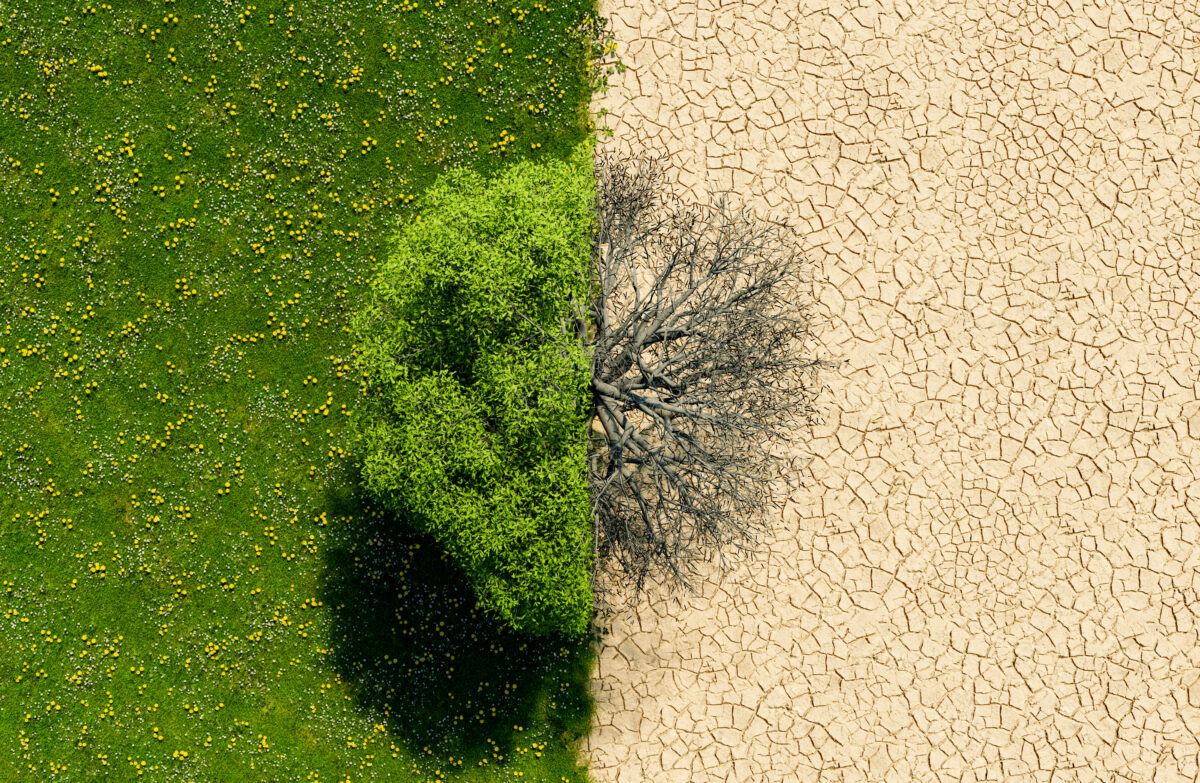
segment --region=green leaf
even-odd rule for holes
[[[354,321],[359,358],[371,403],[354,423],[361,439],[364,482],[374,494],[435,537],[473,582],[481,605],[514,628],[538,634],[584,634],[591,617],[591,518],[585,466],[590,359],[571,331],[572,300],[586,302],[595,188],[587,141],[566,161],[520,162],[489,180],[466,168],[445,173],[426,194],[422,220],[400,228],[368,301]]]

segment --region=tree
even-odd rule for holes
[[[610,153],[596,158],[591,139],[566,162],[520,163],[489,181],[464,168],[445,173],[426,194],[424,217],[404,227],[383,265],[368,305],[354,319],[368,400],[356,420],[363,440],[363,477],[369,489],[442,544],[471,580],[483,607],[520,631],[579,634],[587,630],[599,571],[611,572],[640,592],[651,574],[685,586],[699,559],[753,546],[765,526],[761,513],[772,488],[775,444],[791,444],[817,417],[815,374],[833,363],[803,355],[810,319],[794,299],[804,261],[781,237],[788,224],[762,225],[727,211],[723,194],[708,211],[666,204],[660,160],[642,158],[635,169]]]
[[[586,464],[590,357],[580,336],[580,305],[588,300],[588,270],[595,196],[590,139],[566,161],[517,163],[489,181],[467,168],[446,172],[423,197],[423,215],[398,232],[365,307],[355,316],[354,327],[367,402],[357,413],[364,483],[374,494],[440,543],[473,583],[481,606],[514,628],[537,634],[583,634],[592,616],[593,541]]]
[[[597,220],[593,241],[589,341],[593,428],[589,440],[589,478],[598,566],[615,566],[638,593],[651,573],[688,588],[696,561],[729,548],[749,549],[764,529],[761,512],[772,484],[772,443],[794,443],[801,428],[820,421],[815,405],[815,372],[833,363],[803,356],[801,348],[809,333],[809,318],[793,299],[804,259],[779,240],[788,224],[759,226],[726,210],[726,196],[716,197],[712,210],[665,208],[660,160],[642,157],[634,170],[627,160],[606,153],[597,162]]]

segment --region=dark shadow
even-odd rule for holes
[[[448,561],[434,541],[413,531],[403,518],[378,508],[356,480],[354,492],[326,497],[332,532],[326,549],[324,603],[331,619],[332,660],[336,671],[353,687],[359,704],[372,712],[415,757],[454,757],[471,766],[498,753],[509,759],[514,745],[534,742],[529,730],[549,725],[553,741],[569,746],[590,730],[592,702],[588,685],[595,653],[590,639],[535,638],[511,632],[476,608],[475,596],[463,573]],[[354,522],[333,522],[347,516]]]

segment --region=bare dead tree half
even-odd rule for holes
[[[597,157],[598,197],[592,268],[591,326],[584,338],[592,350],[593,425],[587,454],[598,568],[616,567],[636,598],[651,575],[690,589],[695,564],[716,554],[724,565],[726,548],[753,549],[765,529],[763,512],[772,482],[790,473],[773,468],[772,443],[793,443],[808,426],[818,423],[816,373],[833,362],[803,356],[802,348],[810,335],[810,319],[794,298],[804,260],[782,240],[787,222],[758,226],[746,210],[731,215],[723,193],[709,209],[680,209],[664,196],[661,158],[640,157],[635,168],[625,159],[608,154]]]

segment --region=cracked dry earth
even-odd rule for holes
[[[726,187],[761,217],[788,216],[816,270],[810,292],[822,356],[849,361],[824,377],[824,423],[794,465],[808,485],[786,503],[758,557],[712,575],[697,595],[651,593],[636,610],[614,610],[594,680],[599,719],[586,749],[596,781],[1194,781],[1200,777],[1200,522],[1200,347],[1197,343],[1200,126],[1200,20],[1193,2],[1089,3],[1081,0],[864,2],[618,4],[604,0],[626,70],[592,106],[616,132],[600,148],[670,150],[673,185],[692,203]]]

